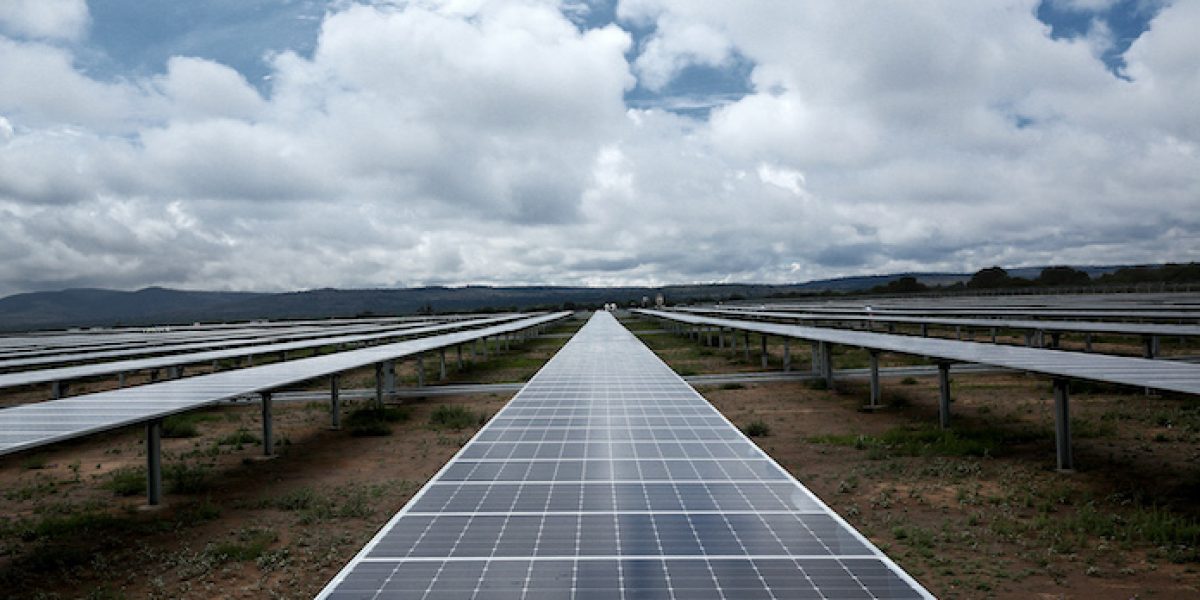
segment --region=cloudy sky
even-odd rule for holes
[[[883,2],[872,0],[608,0],[414,1],[286,0],[0,0],[0,294],[83,286],[253,290],[465,284],[650,284],[719,281],[799,281],[840,275],[1049,264],[1114,264],[1197,259],[1200,249],[1200,0],[1018,0]]]

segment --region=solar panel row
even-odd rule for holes
[[[606,313],[599,313],[458,453],[319,595],[323,598],[726,598],[923,598],[931,596],[739,432],[705,400]]]
[[[311,349],[330,345],[375,342],[397,337],[433,334],[462,328],[488,325],[516,320],[522,315],[516,314],[507,314],[464,321],[391,329],[382,332],[334,335],[311,339],[179,354],[34,370],[0,374],[0,388],[12,387],[109,375],[125,372],[166,368],[181,365],[257,355]]]
[[[144,422],[193,409],[226,399],[259,392],[267,392],[289,385],[385,361],[473,341],[485,336],[503,335],[563,318],[568,313],[556,313],[497,324],[485,320],[480,328],[302,359],[175,380],[155,384],[102,392],[8,408],[0,410],[0,455],[119,427]]]

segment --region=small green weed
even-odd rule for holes
[[[765,437],[771,434],[770,426],[766,423],[760,420],[757,420],[747,424],[744,431],[748,437]]]
[[[213,546],[209,552],[213,556],[222,562],[229,561],[240,562],[256,560],[266,552],[268,547],[279,539],[278,533],[272,530],[263,528],[247,528],[238,532],[235,541],[224,542]]]
[[[403,422],[410,418],[410,411],[404,408],[392,407],[375,408],[371,407],[364,407],[350,413],[344,421],[352,436],[361,437],[386,436],[392,434],[391,424]]]
[[[458,430],[486,423],[486,416],[459,406],[442,405],[435,409],[431,415],[429,421],[430,426],[436,429],[449,429]]]
[[[173,493],[181,493],[185,494],[201,492],[209,489],[209,468],[199,464],[190,465],[185,463],[175,463],[164,468],[164,478],[167,490]]]
[[[147,492],[146,469],[141,467],[125,467],[113,471],[109,480],[103,484],[103,487],[112,491],[119,496],[133,496]]]
[[[217,440],[217,444],[221,446],[234,446],[240,449],[246,444],[252,444],[256,445],[261,444],[261,439],[244,428],[240,428],[233,433],[223,436]]]
[[[30,470],[37,470],[44,469],[47,464],[47,457],[43,454],[34,454],[23,459],[21,464],[23,469]]]

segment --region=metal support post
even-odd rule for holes
[[[1144,357],[1148,359],[1155,359],[1159,354],[1159,337],[1155,335],[1144,336]]]
[[[1071,471],[1073,467],[1071,440],[1069,406],[1069,380],[1057,377],[1054,381],[1055,407],[1055,423],[1057,458],[1058,471]]]
[[[876,409],[880,407],[881,392],[879,376],[879,351],[875,350],[869,351],[870,361],[870,396],[868,409]]]
[[[447,378],[447,370],[446,353],[445,348],[441,348],[439,352],[439,359],[440,357],[439,366],[439,380],[444,382]]]
[[[923,337],[928,337],[928,324],[924,323],[923,322],[920,326],[920,335]]]
[[[118,387],[121,388],[125,387],[126,381],[126,373],[121,371],[118,375]]]
[[[151,420],[146,425],[147,487],[147,505],[155,506],[160,505],[162,494],[161,432],[162,426],[161,419]]]
[[[489,359],[488,339],[486,335],[482,339],[482,345],[483,357],[485,361]]]
[[[718,333],[718,349],[725,349],[725,341],[724,328],[721,328]]]
[[[764,370],[768,368],[769,357],[768,356],[768,339],[766,334],[762,334],[760,337],[761,344],[761,366]]]
[[[821,369],[820,371],[821,360],[820,355],[822,347],[820,343],[813,341],[815,342],[810,342],[811,366],[811,372],[816,376],[821,376]]]
[[[950,364],[945,362],[938,362],[940,399],[939,404],[939,413],[940,427],[946,430],[950,425],[950,404],[951,400],[949,370],[950,372]]]
[[[962,335],[961,326],[955,326],[955,329],[956,339],[960,341],[962,340]]]
[[[59,399],[63,397],[65,392],[66,384],[62,382],[58,381],[54,381],[51,385],[51,399],[55,400]]]
[[[330,377],[330,393],[331,429],[340,429],[341,412],[340,399],[340,376],[336,374]]]
[[[783,342],[784,346],[783,351],[783,371],[787,372],[791,370],[791,363],[790,340],[789,338],[784,338]]]
[[[1093,333],[1085,333],[1085,352],[1089,353],[1093,351]]]
[[[994,343],[993,344],[997,343],[997,328],[995,327],[991,327],[990,331],[991,343]]]
[[[825,380],[827,390],[832,390],[834,385],[833,367],[832,360],[832,349],[831,345],[825,342],[820,342],[821,368],[821,372]]]
[[[1050,347],[1055,349],[1059,348],[1061,340],[1061,332],[1051,332],[1051,336]]]
[[[743,334],[743,343],[744,359],[747,363],[750,361],[750,332],[746,330]]]
[[[375,380],[376,384],[375,397],[375,408],[383,408],[384,379],[383,372],[383,363],[375,363]]]
[[[418,387],[425,387],[425,372],[423,358],[421,354],[416,357],[417,383]]]
[[[273,422],[272,424],[272,397],[270,392],[262,392],[261,395],[263,446],[264,456],[274,456]]]
[[[394,400],[396,393],[396,383],[395,360],[385,360],[382,364],[384,379],[384,395],[386,400]]]
[[[456,345],[456,352],[457,370],[462,371],[464,367],[462,345]]]

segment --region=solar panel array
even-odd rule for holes
[[[932,596],[767,456],[614,319],[604,312],[598,314],[385,526],[319,596],[323,598],[575,598],[702,599],[797,598],[927,598]]]
[[[254,393],[277,390],[289,385],[347,371],[364,366],[471,342],[486,336],[504,335],[565,318],[570,313],[561,312],[493,324],[492,318],[468,322],[482,327],[473,329],[277,363],[198,376],[129,388],[106,391],[0,409],[0,455],[16,452],[89,434],[144,422],[208,405],[223,400]]]
[[[713,308],[679,308],[680,311],[698,314],[725,316],[730,318],[753,317],[807,321],[840,321],[865,323],[925,324],[985,328],[997,327],[1016,329],[1132,335],[1200,336],[1200,325],[1187,325],[1152,323],[1095,322],[1081,321],[1012,319],[1004,317],[986,318],[921,317],[898,316],[878,313],[864,314],[822,314],[807,312],[793,312]]]
[[[670,311],[641,310],[637,312],[654,317],[690,324],[734,329],[790,338],[810,340],[932,358],[938,360],[989,365],[1059,377],[1074,378],[1192,394],[1200,394],[1200,365],[1178,362],[1061,351],[1038,348],[998,345],[934,338],[927,338],[860,331],[698,316]]]
[[[187,364],[242,357],[261,354],[313,349],[328,345],[376,342],[392,338],[431,334],[474,326],[479,326],[512,321],[519,318],[521,314],[505,314],[498,316],[486,317],[413,327],[399,326],[381,332],[350,334],[335,334],[323,337],[293,341],[185,353],[43,369],[21,371],[0,374],[0,388],[4,388],[108,375],[124,372],[157,369]]]

